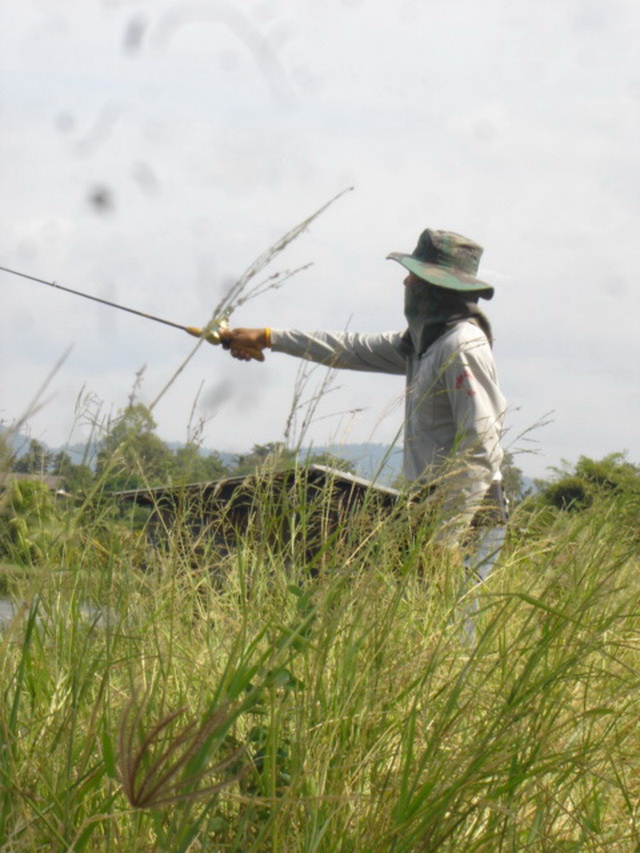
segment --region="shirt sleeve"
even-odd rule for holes
[[[271,329],[271,349],[275,352],[281,352],[336,368],[404,375],[406,371],[406,359],[401,350],[401,332],[389,332],[365,334],[361,333],[313,331],[308,333],[295,330]]]

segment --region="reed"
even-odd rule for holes
[[[403,512],[384,516],[368,505],[324,541],[321,558],[310,557],[304,536],[271,545],[264,529],[309,525],[323,502],[307,507],[298,495],[294,519],[284,504],[272,501],[268,472],[257,491],[262,521],[245,529],[233,551],[221,555],[200,546],[184,553],[190,530],[167,529],[163,547],[154,546],[94,495],[92,507],[68,508],[37,553],[17,554],[3,566],[6,582],[20,608],[3,630],[0,651],[3,697],[0,709],[0,849],[314,851],[637,850],[638,636],[640,621],[637,540],[625,494],[608,496],[582,513],[540,517],[525,510],[514,520],[512,540],[500,566],[482,587],[468,590],[457,566],[427,547]],[[471,644],[463,626],[473,613],[476,639]]]

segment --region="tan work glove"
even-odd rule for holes
[[[262,362],[266,359],[262,351],[270,346],[270,339],[269,330],[265,328],[250,329],[246,328],[236,328],[234,329],[220,329],[219,334],[223,348],[229,350],[233,358],[246,361],[255,360]]]

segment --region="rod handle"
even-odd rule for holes
[[[194,337],[201,338],[214,345],[219,345],[221,342],[218,327],[215,328],[206,334],[202,328],[188,326],[184,327],[186,332]]]
[[[226,321],[222,321],[216,328],[205,334],[203,329],[195,327],[183,327],[188,334],[198,338],[202,338],[211,344],[220,346],[221,342],[219,330],[227,327]],[[246,351],[252,359],[263,362],[266,359],[261,349],[246,348]]]

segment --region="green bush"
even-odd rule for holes
[[[593,495],[589,482],[579,475],[566,476],[545,488],[543,495],[545,501],[558,509],[568,511],[578,511],[589,507],[593,502]]]
[[[640,468],[626,461],[624,454],[611,454],[601,460],[597,461],[584,456],[580,457],[573,471],[560,472],[556,479],[549,483],[540,483],[538,495],[534,498],[533,503],[552,506],[564,511],[579,511],[588,508],[595,502],[615,496],[619,496],[625,501],[637,501],[640,497]]]

